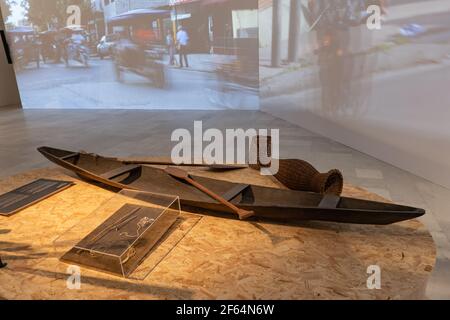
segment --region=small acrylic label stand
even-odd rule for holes
[[[131,190],[124,190],[104,203],[92,213],[54,241],[54,247],[60,260],[65,263],[124,277],[141,280],[146,278],[151,271],[174,247],[195,224],[199,220],[191,221],[186,228],[180,228],[180,224],[187,222],[180,215],[180,203],[178,197]],[[152,260],[153,253],[155,256]]]

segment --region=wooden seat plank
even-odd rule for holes
[[[333,194],[325,194],[322,199],[319,205],[319,208],[330,208],[334,209],[338,206],[341,199],[341,197]]]

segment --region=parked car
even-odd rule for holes
[[[118,37],[115,33],[110,35],[106,35],[102,37],[97,47],[97,52],[101,59],[105,59],[103,58],[107,56],[112,56],[114,46],[118,39]]]

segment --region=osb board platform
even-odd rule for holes
[[[429,233],[421,223],[415,220],[388,226],[368,226],[315,222],[306,222],[288,226],[254,222],[245,222],[215,217],[202,217],[186,228],[171,250],[143,281],[125,279],[82,268],[81,290],[67,290],[67,265],[57,260],[63,253],[55,249],[53,243],[62,233],[80,222],[91,213],[103,202],[112,197],[114,193],[79,180],[69,172],[56,168],[36,170],[13,177],[0,182],[0,192],[5,192],[40,177],[76,181],[75,186],[20,212],[13,217],[0,219],[0,254],[8,264],[8,268],[0,270],[0,297],[8,299],[380,299],[423,298],[426,283],[435,263],[435,246]],[[246,169],[221,174],[224,179],[276,186],[272,178],[262,177],[256,171]],[[368,290],[366,284],[368,276],[367,269],[371,265],[381,266],[382,290]],[[383,199],[358,188],[346,186],[344,195],[377,200]]]

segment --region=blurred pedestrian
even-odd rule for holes
[[[183,58],[185,63],[186,67],[189,67],[188,56],[189,35],[188,35],[187,31],[182,27],[184,26],[179,26],[178,28],[177,37],[177,41],[179,53],[180,67],[181,68],[183,68]]]
[[[366,0],[366,5],[367,7],[371,5],[376,5],[380,7],[381,13],[383,16],[387,15],[387,9],[388,5],[387,0]]]
[[[387,15],[387,7],[388,5],[387,0],[379,0],[381,9],[383,15]]]
[[[72,44],[73,43],[77,45],[84,45],[86,41],[86,39],[84,35],[80,32],[74,32],[71,37]]]
[[[175,47],[175,41],[171,30],[167,30],[166,41],[169,57],[169,64],[173,66],[174,65],[176,65],[175,52],[176,48]]]

